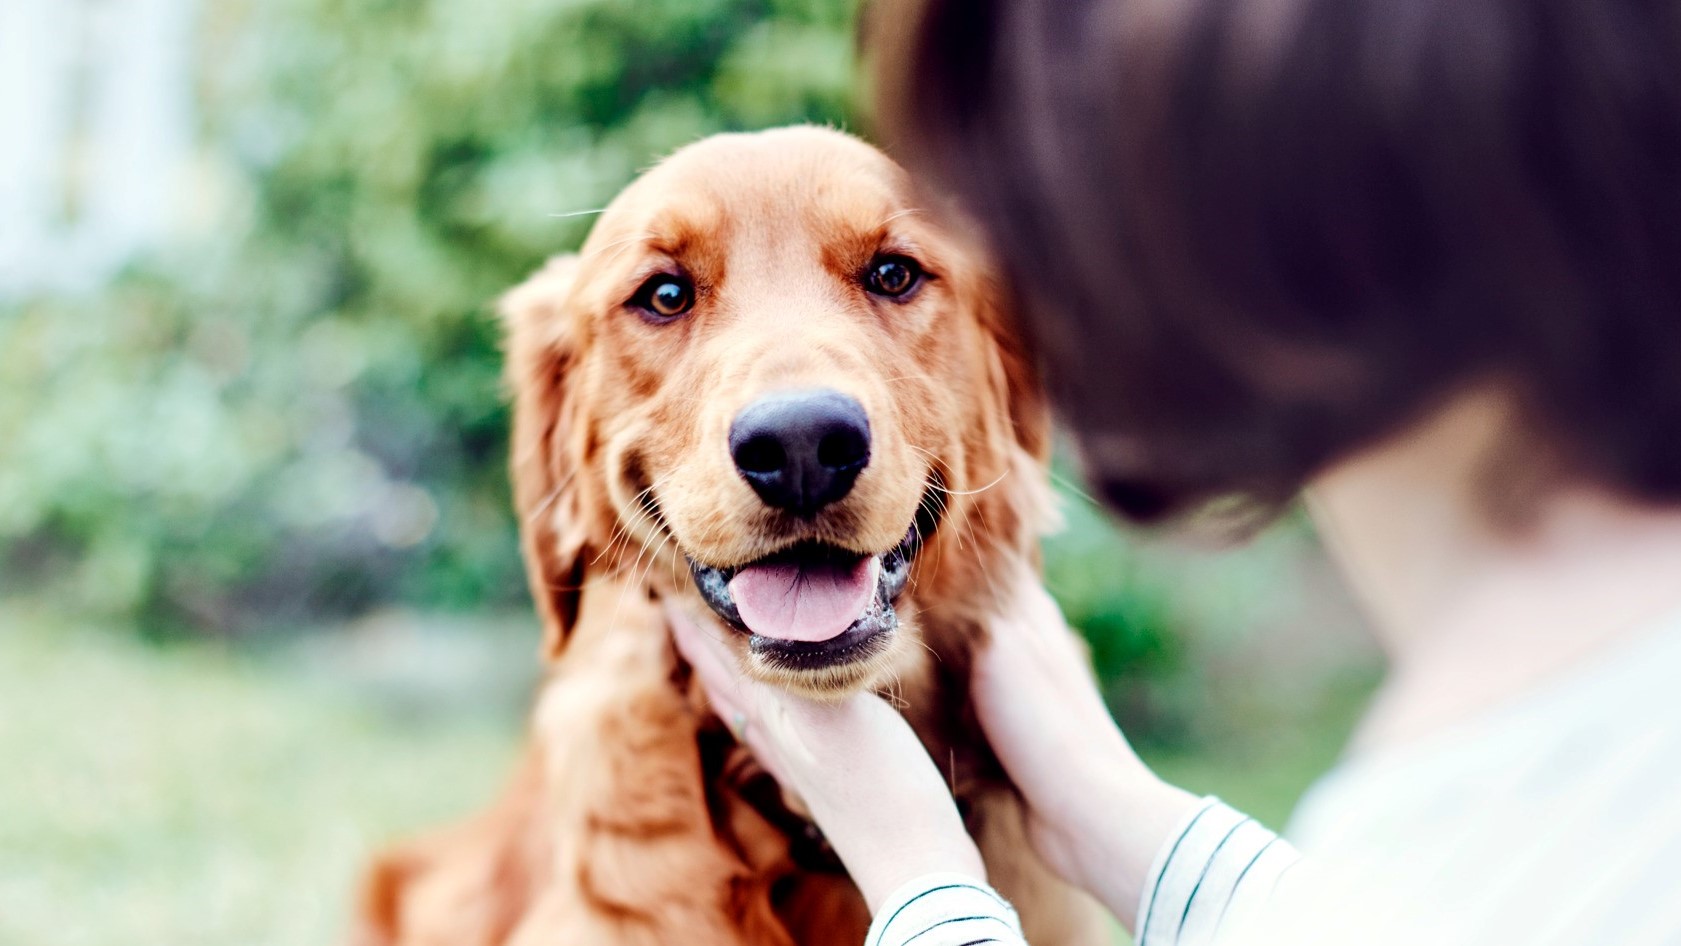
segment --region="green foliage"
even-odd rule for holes
[[[1122,543],[1093,504],[1065,489],[1067,526],[1047,544],[1046,584],[1061,603],[1070,622],[1081,629],[1090,645],[1092,659],[1108,703],[1119,717],[1139,733],[1161,736],[1176,725],[1176,709],[1169,704],[1164,686],[1181,679],[1186,668],[1183,641],[1170,632],[1182,622],[1167,581],[1151,567],[1151,562]]]
[[[835,0],[660,0],[656,2],[486,0],[294,0],[273,4],[213,4],[204,24],[204,99],[210,148],[201,196],[221,213],[214,238],[181,257],[154,260],[96,299],[35,301],[0,314],[0,540],[0,590],[46,586],[83,609],[142,618],[150,627],[233,629],[362,609],[392,599],[425,606],[463,607],[517,600],[523,592],[503,470],[505,416],[490,301],[553,253],[575,246],[591,218],[559,215],[597,207],[656,157],[709,132],[802,121],[844,123],[851,89],[852,4]]]

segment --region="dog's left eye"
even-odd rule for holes
[[[631,304],[660,319],[673,319],[691,310],[695,300],[694,285],[684,276],[661,273],[651,277],[641,285],[631,299]]]
[[[872,293],[892,298],[904,296],[919,284],[924,274],[918,263],[909,257],[894,255],[877,256],[870,264],[864,275],[865,286]]]

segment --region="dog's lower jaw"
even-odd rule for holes
[[[874,639],[868,656],[832,666],[805,670],[795,670],[767,661],[749,647],[746,657],[746,670],[753,678],[804,697],[821,702],[839,702],[857,693],[879,689],[891,679],[910,630],[896,625],[894,630]]]

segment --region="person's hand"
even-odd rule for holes
[[[996,754],[1029,805],[1032,842],[1050,866],[1070,882],[1091,892],[1132,928],[1143,881],[1168,834],[1198,801],[1191,794],[1162,782],[1139,759],[1108,712],[1097,689],[1084,648],[1033,571],[1021,562],[1010,574],[997,576],[1007,595],[1007,607],[989,624],[990,642],[977,656],[971,683],[979,719]]]
[[[985,881],[984,868],[976,846],[966,832],[945,781],[904,718],[874,694],[858,694],[836,703],[823,703],[796,696],[744,677],[725,643],[673,607],[667,607],[675,642],[702,682],[714,710],[786,789],[798,794],[848,870],[873,913],[896,888],[927,873],[954,872]]]

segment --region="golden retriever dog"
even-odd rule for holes
[[[822,700],[875,689],[900,707],[949,779],[995,885],[1015,903],[1035,946],[1108,942],[1107,914],[1048,872],[1026,839],[1022,804],[984,741],[967,698],[970,659],[997,604],[988,577],[1011,559],[1031,560],[1051,514],[1045,468],[1049,420],[994,272],[959,227],[921,204],[904,172],[876,149],[837,131],[807,127],[714,137],[682,149],[629,186],[602,215],[579,254],[558,258],[504,298],[508,379],[514,400],[511,468],[530,581],[544,628],[547,666],[524,764],[500,803],[473,822],[385,854],[365,885],[360,936],[367,943],[425,946],[860,944],[870,921],[864,902],[816,830],[710,713],[671,644],[660,601],[677,599],[731,640],[746,674]]]

